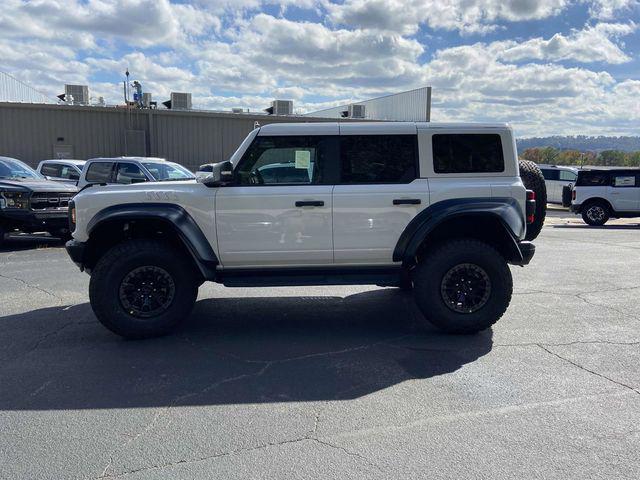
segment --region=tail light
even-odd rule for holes
[[[530,190],[526,190],[526,220],[528,224],[534,223],[535,219],[536,195],[534,191]]]
[[[572,191],[572,200],[575,201],[576,199],[576,191],[574,188]]]

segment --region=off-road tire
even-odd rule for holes
[[[520,176],[526,189],[534,191],[536,196],[535,218],[533,224],[527,224],[525,240],[530,241],[534,240],[538,236],[542,229],[546,215],[547,203],[547,195],[544,177],[540,169],[534,162],[526,160],[519,160],[519,164]]]
[[[446,332],[457,334],[471,334],[487,329],[502,317],[511,300],[513,284],[510,270],[504,257],[490,245],[477,240],[456,239],[448,241],[436,247],[419,262],[414,273],[414,298],[426,321]],[[449,273],[458,267],[465,265],[479,267],[486,275],[490,282],[488,296],[483,305],[471,313],[455,311],[446,301],[443,286]]]
[[[602,226],[610,219],[610,206],[605,202],[596,200],[586,203],[582,208],[582,217],[584,222],[592,226]]]
[[[136,339],[155,337],[168,334],[189,316],[196,300],[199,282],[199,278],[190,259],[166,243],[155,240],[136,239],[123,242],[111,248],[97,263],[91,274],[89,289],[90,303],[97,318],[105,327],[122,337]],[[157,267],[167,273],[173,283],[172,287],[173,295],[169,305],[160,313],[149,318],[140,318],[131,314],[124,306],[121,296],[121,285],[127,276],[141,267]]]
[[[0,248],[2,248],[5,242],[6,235],[7,233],[6,229],[2,226],[0,224]]]

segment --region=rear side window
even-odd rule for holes
[[[581,171],[578,175],[576,186],[605,186],[609,185],[609,181],[610,175],[605,172],[597,172]]]
[[[615,175],[613,178],[613,187],[636,187],[636,175]]]
[[[41,169],[41,173],[46,176],[60,178],[61,176],[61,165],[59,164],[44,164]]]
[[[504,159],[500,134],[436,134],[432,136],[434,169],[435,173],[471,173],[500,172],[504,171]]]
[[[417,137],[413,135],[345,135],[340,137],[341,179],[341,184],[409,183],[418,177],[417,160]]]
[[[111,180],[111,172],[113,168],[113,162],[94,162],[89,165],[86,175],[86,181],[94,183],[109,183]]]

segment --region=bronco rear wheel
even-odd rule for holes
[[[427,321],[440,329],[450,333],[467,334],[478,332],[491,326],[503,315],[510,302],[512,293],[512,276],[506,261],[500,253],[488,244],[477,240],[461,240],[448,241],[426,255],[416,268],[414,278],[414,294],[416,303]]]
[[[170,332],[190,314],[197,296],[199,280],[190,260],[182,253],[164,242],[152,240],[128,240],[112,248],[100,259],[92,272],[89,290],[90,302],[96,316],[103,325],[115,333],[127,338],[145,338],[164,335]]]

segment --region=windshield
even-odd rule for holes
[[[171,163],[142,162],[145,167],[152,175],[156,181],[183,180],[195,179],[193,173],[180,165]]]
[[[7,179],[43,179],[44,177],[20,161],[14,159],[4,158],[0,158],[0,178]]]

